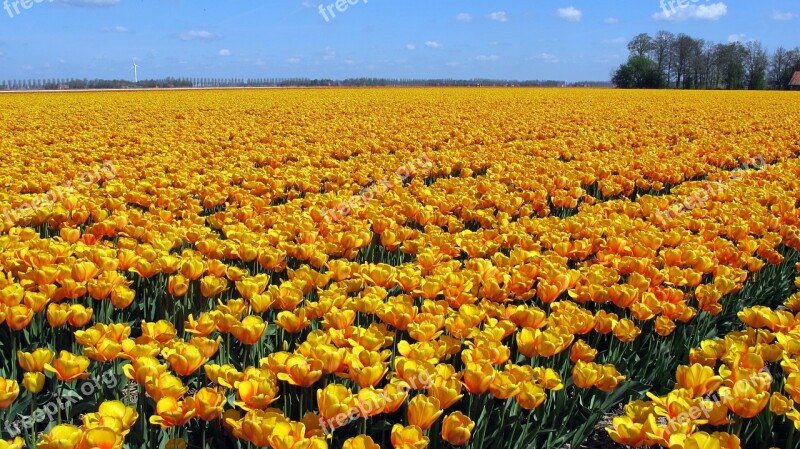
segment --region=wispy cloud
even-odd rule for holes
[[[738,34],[732,34],[728,36],[728,41],[729,43],[740,42],[744,41],[746,35],[742,33]]]
[[[436,41],[426,41],[425,43],[425,47],[429,48],[438,49],[442,48],[443,46],[444,45]]]
[[[497,55],[480,55],[475,58],[476,61],[483,62],[491,62],[499,60],[501,58]]]
[[[771,20],[782,21],[790,21],[796,19],[798,16],[798,14],[790,12],[784,12],[776,10],[771,14]]]
[[[653,19],[661,21],[674,21],[697,20],[716,21],[727,14],[727,5],[723,2],[719,2],[708,5],[688,5],[675,9],[674,12],[670,11],[662,11],[653,15]]]
[[[626,43],[626,42],[625,38],[621,37],[616,37],[618,38],[607,39],[603,41],[604,44],[615,45],[621,45]]]
[[[608,17],[602,21],[606,24],[615,24],[619,23],[619,19],[615,17]]]
[[[184,41],[203,40],[217,40],[223,37],[221,34],[204,30],[192,30],[180,34],[180,39]]]
[[[456,16],[456,20],[462,22],[468,23],[472,21],[473,20],[473,16],[467,13],[460,13]]]
[[[218,53],[218,55],[223,57],[227,57],[231,56],[231,51],[228,49],[221,49]]]
[[[509,18],[507,13],[503,11],[497,11],[499,12],[494,12],[489,14],[488,18],[493,21],[502,22],[508,22]]]
[[[412,51],[416,50],[416,45],[408,43],[405,47],[406,49]]]
[[[557,16],[563,20],[570,22],[579,22],[582,17],[582,11],[578,9],[573,6],[570,6],[566,8],[559,8],[557,11]]]
[[[110,33],[125,34],[133,32],[128,28],[123,26],[115,26],[113,27],[104,27],[99,31],[106,33]]]
[[[555,64],[559,63],[559,59],[554,55],[549,53],[544,52],[527,59],[532,60],[536,60],[541,61],[547,63]]]
[[[120,3],[122,0],[55,0],[56,3],[79,7],[105,7],[114,6]]]

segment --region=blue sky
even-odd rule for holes
[[[345,78],[349,77],[553,79],[571,81],[609,79],[609,73],[627,57],[626,43],[635,34],[663,29],[719,42],[758,39],[769,48],[800,46],[800,4],[795,0],[684,0],[664,14],[659,0],[562,0],[509,1],[447,0],[351,0],[343,13],[329,0],[0,0],[0,80],[36,78],[133,78],[132,60],[141,65],[140,78],[185,77],[271,78],[276,77]],[[318,11],[321,4],[328,20]]]

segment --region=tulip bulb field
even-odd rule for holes
[[[391,449],[502,449],[648,447],[675,449],[800,448],[800,96],[785,92],[639,91],[572,89],[417,89],[222,90],[4,94],[0,101],[0,448]]]

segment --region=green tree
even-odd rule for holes
[[[661,87],[661,80],[657,65],[651,60],[644,56],[631,56],[626,63],[620,66],[615,72],[612,77],[612,83],[619,88],[657,88]]]

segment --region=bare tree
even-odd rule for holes
[[[646,33],[641,33],[633,38],[629,43],[627,48],[632,56],[644,56],[648,54],[652,49],[653,45],[653,39]]]
[[[745,46],[745,55],[744,62],[747,81],[747,88],[751,90],[762,89],[766,86],[766,72],[768,64],[768,56],[766,51],[760,41],[748,41]]]
[[[670,70],[670,48],[671,50],[675,38],[674,34],[662,30],[657,33],[651,49],[651,59],[655,61],[659,72],[662,76],[663,84],[668,85],[671,79]],[[663,76],[666,69],[666,77]]]

